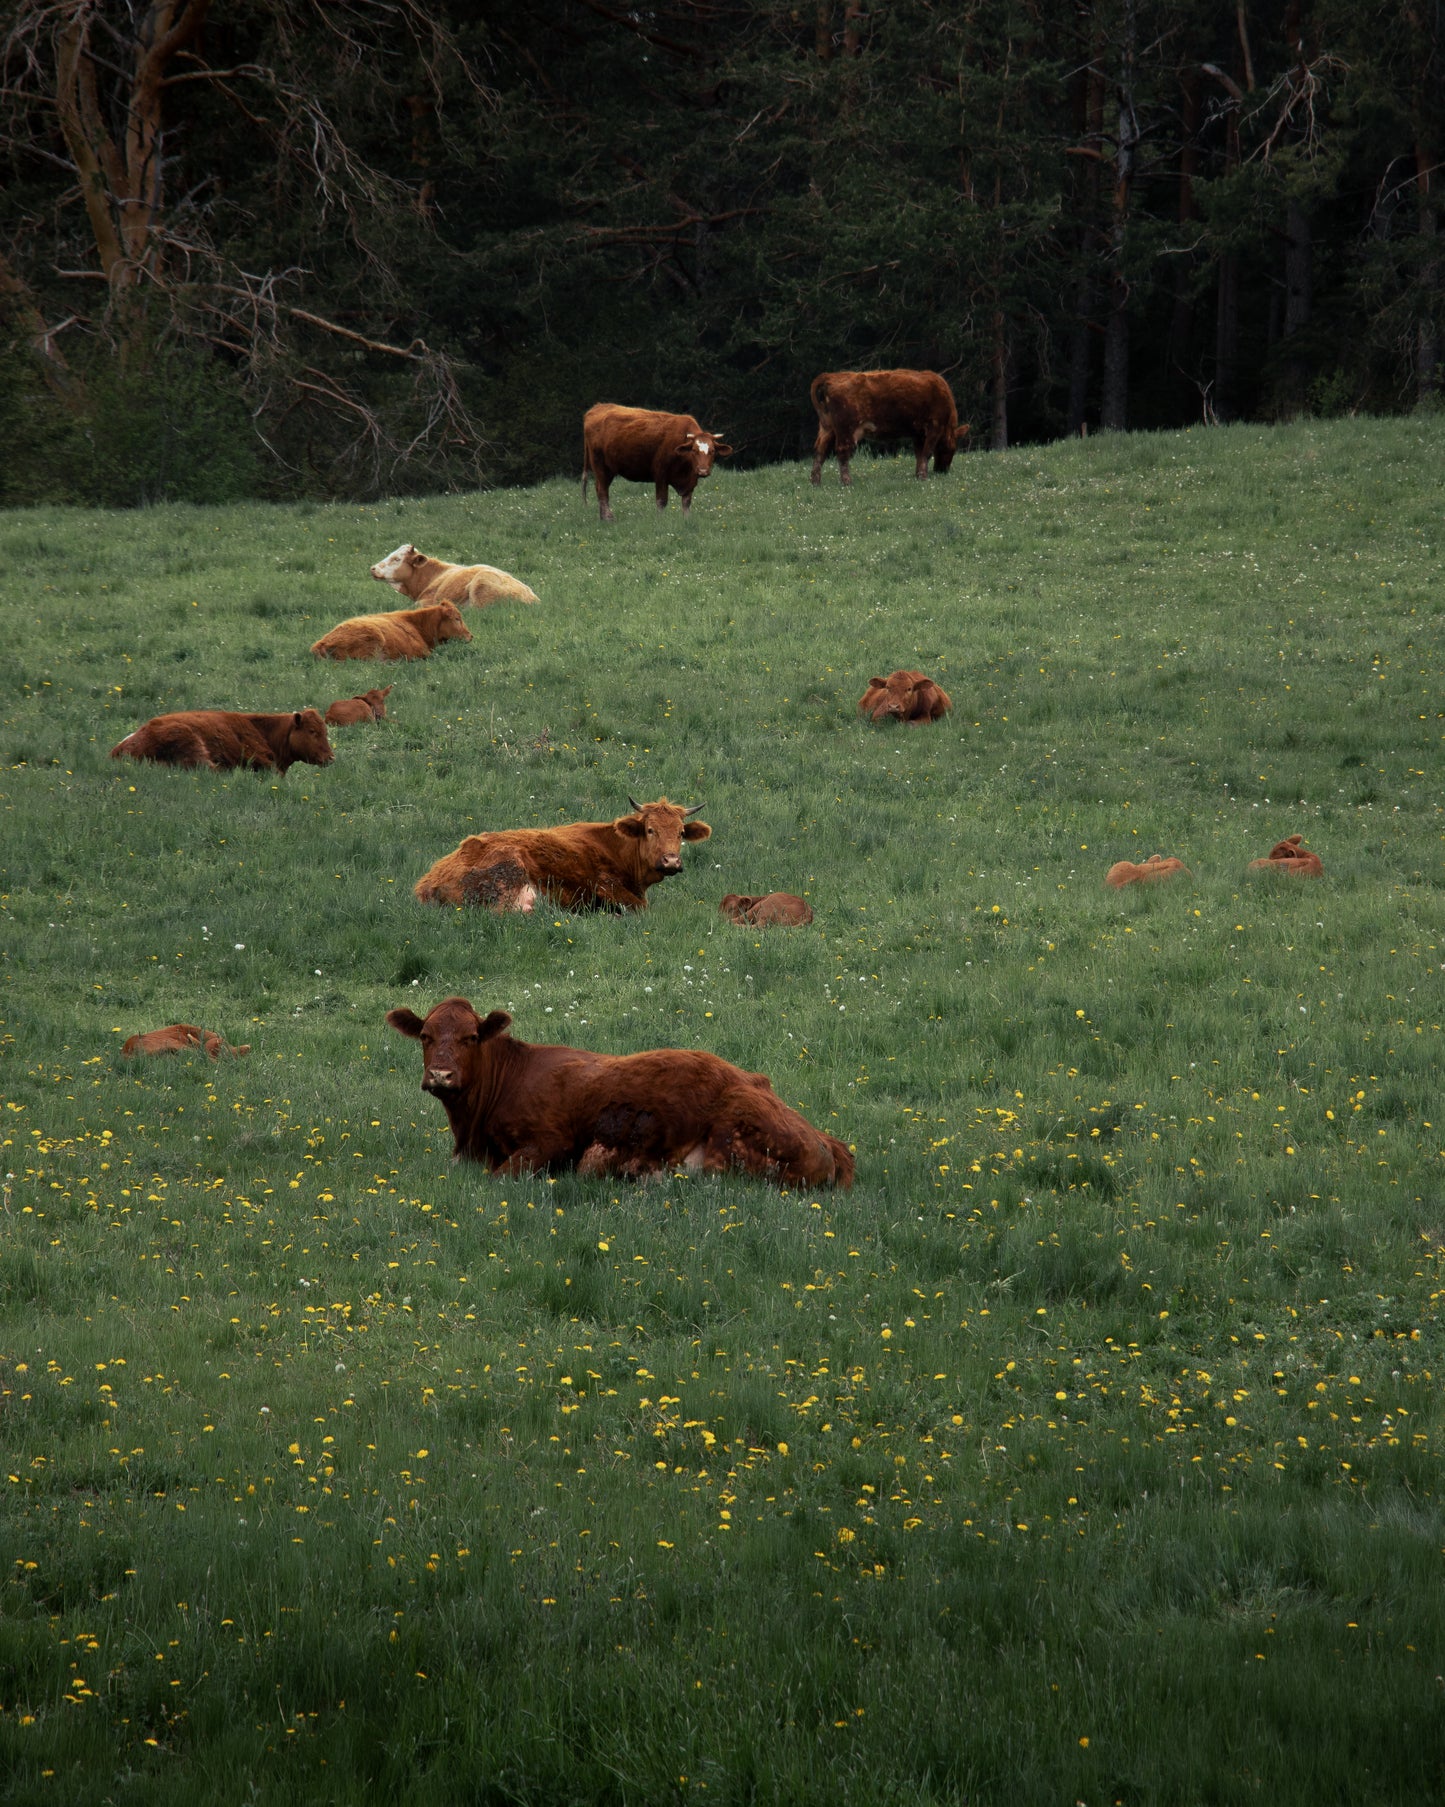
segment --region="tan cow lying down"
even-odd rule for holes
[[[741,926],[805,926],[814,920],[813,910],[803,898],[789,893],[771,893],[758,896],[727,895],[720,901],[719,912],[730,921]]]
[[[1295,834],[1275,845],[1267,857],[1250,862],[1249,869],[1290,874],[1300,877],[1323,877],[1323,867],[1320,856],[1304,846],[1302,834]]]
[[[351,659],[407,660],[427,658],[439,642],[473,639],[454,603],[447,602],[413,609],[357,617],[341,622],[310,647],[314,655],[338,660]]]
[[[1114,864],[1105,876],[1104,883],[1113,888],[1122,888],[1130,884],[1147,883],[1168,879],[1178,874],[1192,876],[1188,867],[1179,858],[1162,856],[1156,853],[1140,864],[1122,860]]]
[[[404,544],[369,569],[373,579],[388,583],[402,595],[420,604],[450,602],[458,606],[484,606],[506,598],[535,604],[538,596],[524,583],[501,569],[485,565],[457,566],[421,553],[414,545]]]
[[[300,711],[266,714],[203,710],[157,715],[120,741],[110,752],[110,758],[128,757],[188,767],[205,767],[219,770],[246,766],[285,773],[294,762],[328,765],[334,756],[322,717],[314,708]]]
[[[691,414],[677,414],[598,403],[584,414],[584,466],[581,485],[585,502],[589,475],[596,481],[600,518],[607,523],[614,519],[610,503],[610,482],[616,477],[654,484],[657,508],[667,508],[669,487],[678,492],[684,513],[688,512],[697,483],[710,475],[715,457],[728,456],[734,449],[703,428]]]
[[[202,1047],[209,1058],[216,1061],[222,1054],[239,1057],[250,1053],[250,1045],[229,1046],[219,1034],[184,1023],[176,1023],[155,1031],[135,1034],[126,1039],[121,1051],[123,1057],[152,1056],[186,1051]]]
[[[512,1017],[502,1009],[480,1018],[467,999],[455,995],[436,1005],[424,1020],[404,1006],[387,1012],[386,1022],[400,1034],[421,1041],[424,1060],[422,1086],[444,1105],[454,1137],[455,1158],[469,1158],[507,1175],[574,1168],[583,1175],[636,1179],[663,1176],[679,1168],[696,1173],[737,1169],[787,1187],[851,1186],[854,1158],[843,1142],[816,1129],[775,1095],[766,1075],[744,1071],[705,1051],[666,1049],[615,1056],[562,1045],[533,1045],[507,1035]]]
[[[712,831],[706,823],[690,820],[703,806],[685,809],[663,798],[641,806],[629,797],[632,813],[608,823],[575,823],[548,829],[505,830],[469,836],[452,852],[436,862],[414,889],[422,903],[486,906],[499,913],[532,911],[538,895],[545,893],[564,909],[646,909],[646,892],[653,884],[682,871],[681,842],[708,839]]]
[[[863,438],[889,439],[910,438],[915,448],[917,478],[927,478],[930,456],[937,475],[950,469],[960,433],[968,433],[968,426],[959,427],[953,394],[943,377],[932,371],[898,369],[881,371],[820,373],[809,390],[819,420],[811,482],[819,484],[827,457],[836,450],[843,485],[851,486],[850,460]]]
[[[923,725],[939,719],[952,709],[951,699],[933,680],[920,671],[896,670],[886,678],[875,676],[870,678],[868,689],[858,703],[858,711],[878,722],[888,719],[898,719],[910,725]]]
[[[329,705],[325,715],[326,723],[334,725],[355,725],[365,722],[385,720],[386,714],[385,701],[393,686],[374,688],[365,693],[346,699],[336,700]]]

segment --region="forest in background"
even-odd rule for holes
[[[807,384],[822,369],[915,366],[945,371],[979,447],[1105,430],[1439,406],[1445,279],[1437,201],[1445,151],[1445,8],[1440,0],[978,0],[665,0],[643,7],[571,0],[7,0],[0,72],[0,502],[218,500],[299,495],[369,497],[531,481],[580,468],[580,414],[597,399],[694,411],[750,464],[802,455],[815,432]]]

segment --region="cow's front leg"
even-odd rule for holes
[[[921,480],[926,480],[929,474],[928,467],[928,461],[933,449],[926,437],[916,436],[914,441],[916,460],[916,477]]]
[[[544,1170],[548,1164],[547,1158],[539,1148],[531,1144],[525,1144],[505,1159],[494,1164],[492,1172],[508,1177],[520,1177]]]
[[[659,510],[665,510],[668,505],[668,494],[669,486],[666,480],[659,480],[655,486],[655,495],[656,505]]]
[[[686,515],[690,510],[692,499],[692,491],[679,491],[681,509]]]

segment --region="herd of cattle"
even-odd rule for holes
[[[480,1018],[466,998],[449,997],[422,1019],[405,1007],[388,1012],[388,1025],[423,1046],[423,1088],[444,1105],[457,1154],[509,1175],[547,1167],[624,1178],[734,1168],[789,1186],[852,1185],[854,1161],[846,1145],[816,1129],[775,1095],[768,1079],[701,1051],[669,1049],[614,1056],[514,1040],[504,1010]],[[651,886],[682,871],[682,844],[711,837],[701,807],[629,799],[630,812],[608,821],[470,834],[417,881],[414,895],[424,903],[530,914],[541,897],[566,909],[643,910]],[[285,771],[295,762],[326,766],[335,757],[326,727],[384,720],[390,684],[317,708],[278,713],[193,710],[156,716],[120,740],[110,755],[191,767]],[[494,566],[446,564],[407,543],[370,568],[372,578],[392,586],[411,606],[343,620],[310,647],[318,659],[403,661],[426,658],[443,642],[471,640],[460,609],[539,599],[525,583]],[[811,478],[817,484],[828,456],[837,455],[843,484],[851,484],[850,459],[864,438],[913,438],[919,478],[949,469],[962,433],[949,385],[933,371],[825,372],[811,386],[819,423]],[[599,403],[585,414],[582,491],[595,481],[601,517],[610,522],[612,480],[652,481],[660,510],[675,489],[686,512],[697,484],[731,449],[691,417]],[[874,721],[924,727],[953,708],[947,693],[922,671],[900,670],[870,679],[857,711]],[[725,920],[755,928],[807,925],[814,916],[805,899],[788,893],[729,894],[718,905]],[[211,1032],[183,1023],[128,1039],[125,1056],[203,1049],[210,1058],[248,1053]],[[1117,862],[1104,881],[1115,888],[1189,873],[1182,861],[1156,854],[1141,864]],[[1294,835],[1253,866],[1305,877],[1322,876],[1322,862]]]

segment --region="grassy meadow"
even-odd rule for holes
[[[915,483],[911,457],[858,460],[851,493],[796,466],[712,477],[688,517],[619,482],[609,531],[575,485],[396,504],[1,516],[0,1150],[0,1803],[828,1803],[1421,1803],[1445,1792],[1440,1303],[1445,1284],[1442,419],[1120,437],[959,459],[948,478]],[[514,1035],[610,1050],[699,1045],[752,1068],[858,1154],[852,1193],[797,1194],[725,1177],[640,1186],[453,1167],[444,1116],[383,1012],[456,992],[515,1015]],[[418,906],[414,880],[468,831],[622,814],[629,796],[703,803],[712,831],[641,915],[496,917]],[[122,734],[164,709],[303,707],[393,681],[385,723],[334,731],[335,764],[276,775],[175,771],[106,757]],[[412,666],[318,665],[307,647],[340,618],[399,604],[366,567],[400,542],[523,576],[542,601],[467,613],[475,639]],[[955,704],[936,728],[875,728],[854,714],[868,677],[904,665],[935,675]],[[124,1036],[182,1019],[252,1045],[247,1059],[122,1061]],[[805,892],[812,928],[758,933],[721,922],[721,894]],[[1296,831],[1324,858],[1322,882],[1250,874],[1247,863]],[[1193,875],[1147,892],[1104,889],[1110,863],[1162,851]]]

